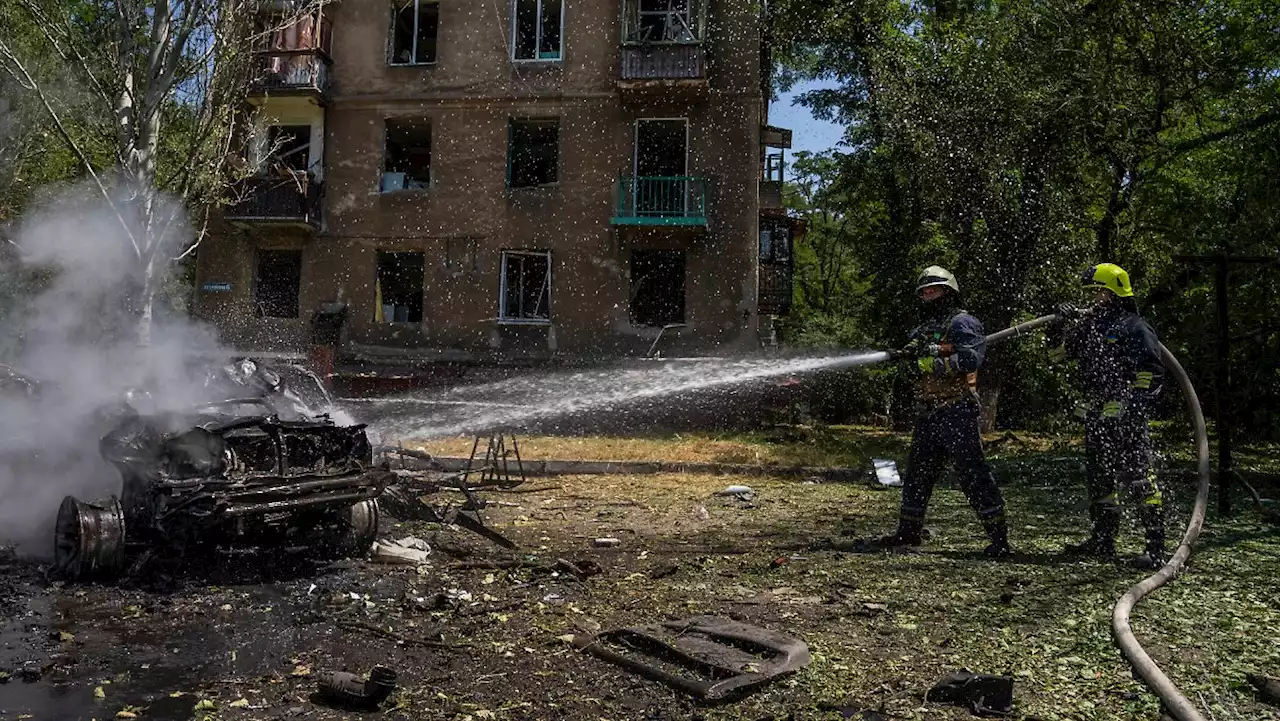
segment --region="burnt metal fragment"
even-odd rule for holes
[[[931,688],[926,694],[926,701],[955,704],[967,708],[975,715],[989,715],[1002,716],[1011,714],[1013,699],[1013,681],[1012,677],[978,674],[962,669],[946,676]]]
[[[574,645],[581,650],[706,700],[718,700],[744,693],[755,687],[806,666],[812,660],[806,643],[798,639],[778,632],[716,616],[696,616],[689,618],[636,627],[611,630],[590,637],[575,638]]]
[[[391,669],[376,665],[371,671],[367,680],[348,672],[329,672],[322,675],[318,682],[318,693],[322,699],[336,706],[363,709],[375,708],[385,700],[396,687],[396,673]]]

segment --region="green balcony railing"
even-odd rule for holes
[[[689,176],[666,176],[662,177],[622,177],[619,182],[615,217],[611,220],[613,225],[664,225],[681,226],[706,225],[707,179]]]

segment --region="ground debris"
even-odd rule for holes
[[[411,536],[392,541],[382,540],[375,542],[372,551],[373,560],[385,563],[407,565],[419,565],[427,562],[431,552],[431,548],[424,540]]]
[[[761,684],[804,667],[812,660],[806,643],[778,632],[715,616],[697,616],[689,618],[609,631],[599,634],[573,638],[573,645],[583,651],[704,699],[716,700],[744,693]]]

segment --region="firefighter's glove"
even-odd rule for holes
[[[1054,307],[1054,313],[1063,320],[1069,322],[1078,320],[1084,316],[1086,312],[1085,310],[1069,303],[1060,303]]]
[[[931,358],[942,356],[942,345],[935,343],[928,343],[920,345],[919,352],[920,354]]]
[[[1101,411],[1101,417],[1105,418],[1116,419],[1123,417],[1126,410],[1126,403],[1123,401],[1108,401],[1103,404]]]

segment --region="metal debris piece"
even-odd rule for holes
[[[1012,712],[1013,694],[1013,677],[976,674],[964,669],[946,675],[926,693],[925,700],[931,702],[950,703],[968,708],[974,715],[1007,715]]]
[[[331,672],[323,674],[318,682],[318,692],[325,701],[339,706],[357,708],[375,708],[385,700],[396,687],[396,673],[391,669],[376,665],[371,671],[367,681],[350,672]]]
[[[611,548],[621,546],[621,539],[610,537],[595,538],[592,545],[603,548]]]
[[[650,625],[606,631],[594,636],[575,638],[574,645],[581,650],[706,700],[715,700],[743,693],[759,685],[806,666],[811,659],[808,647],[803,641],[781,633],[715,616],[697,616]]]

